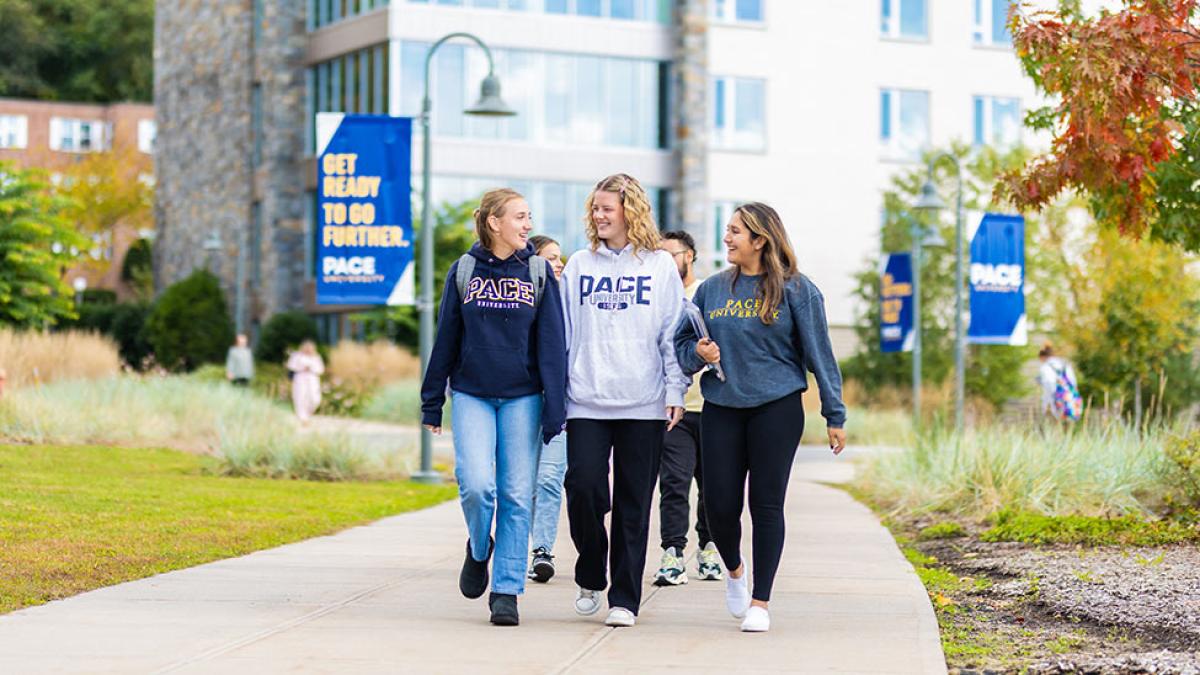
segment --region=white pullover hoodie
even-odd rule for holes
[[[666,406],[683,406],[683,398],[690,382],[677,363],[673,341],[676,325],[681,315],[684,289],[671,255],[664,251],[635,251],[632,243],[616,253],[601,245],[597,251],[585,250],[571,256],[561,278],[568,354],[567,418],[666,420]]]

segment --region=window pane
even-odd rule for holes
[[[887,35],[891,33],[891,26],[892,22],[891,17],[891,0],[881,0],[881,33]]]
[[[568,57],[548,54],[545,57],[545,83],[547,87],[545,101],[545,117],[546,139],[553,142],[566,142],[569,137],[569,108],[570,104],[573,63]]]
[[[992,4],[992,33],[991,37],[993,44],[1004,45],[1008,45],[1012,43],[1007,24],[1007,17],[1009,2],[1008,0],[991,0]]]
[[[900,0],[900,34],[905,37],[926,37],[926,5],[925,0]]]
[[[473,6],[481,8],[500,8],[500,0],[472,0]]]
[[[723,78],[717,78],[714,83],[714,102],[713,106],[714,116],[714,127],[719,130],[723,129],[726,125],[725,117],[726,115],[726,80]]]
[[[762,21],[762,5],[761,0],[737,0],[736,9],[736,18],[740,21],[749,21],[758,22]]]
[[[593,16],[597,17],[601,16],[601,0],[576,0],[576,13],[583,16]]]
[[[416,42],[402,42],[401,49],[400,109],[397,114],[405,116],[415,117],[420,114],[421,100],[424,84],[423,66],[429,44]]]
[[[605,129],[607,142],[615,145],[626,146],[634,146],[637,121],[635,107],[635,71],[633,61],[623,60],[610,60],[607,65],[607,81],[606,92],[608,107]]]
[[[465,67],[464,47],[458,45],[444,44],[434,57],[434,69],[436,74],[433,83],[436,89],[435,99],[438,103],[434,108],[434,131],[437,135],[454,136],[463,136],[463,111],[467,104],[465,97],[465,84],[463,78]]]
[[[736,88],[735,130],[746,134],[744,142],[752,146],[761,145],[764,128],[765,83],[760,80],[737,80]]]
[[[547,13],[560,14],[564,14],[568,13],[568,4],[567,0],[545,0],[545,10]]]
[[[993,99],[992,109],[993,139],[998,145],[1011,146],[1019,142],[1021,125],[1018,99],[1006,98]]]
[[[572,128],[571,141],[576,143],[597,144],[601,143],[604,137],[603,100],[602,82],[603,68],[603,60],[595,57],[576,57],[578,61],[575,83],[575,101],[571,114]]]
[[[900,136],[900,149],[909,156],[917,156],[928,144],[929,122],[929,97],[927,92],[909,91],[901,91],[900,96],[900,112],[899,116]]]
[[[892,138],[891,125],[891,91],[881,91],[880,106],[881,116],[880,137],[882,141],[888,141]]]
[[[637,19],[635,11],[635,0],[611,0],[611,7],[610,14],[613,19]]]

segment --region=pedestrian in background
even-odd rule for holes
[[[248,345],[248,337],[244,334],[237,334],[234,345],[228,349],[226,361],[226,376],[227,380],[237,386],[248,386],[255,373],[253,355]]]
[[[304,340],[299,349],[290,354],[286,367],[291,373],[292,399],[295,413],[301,422],[307,422],[316,411],[321,401],[321,376],[326,368],[313,340]]]
[[[553,550],[556,539],[561,508],[563,483],[566,466],[566,434],[559,434],[541,448],[538,464],[535,492],[532,507],[532,521],[531,536],[532,546],[529,578],[540,583],[547,583],[555,574]],[[564,266],[561,249],[557,241],[544,235],[535,235],[528,240],[536,255],[546,260],[552,268],[556,282],[560,280]]]

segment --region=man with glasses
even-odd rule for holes
[[[698,538],[697,570],[700,580],[721,580],[722,576],[716,548],[709,535],[703,503],[700,455],[700,426],[703,403],[697,375],[685,395],[685,413],[680,423],[666,433],[662,455],[659,483],[660,493],[660,528],[663,556],[654,581],[655,586],[672,586],[686,584],[688,579],[684,564],[684,550],[686,546],[689,521],[689,496],[692,480],[697,481],[698,493],[696,533]],[[683,231],[663,232],[661,248],[672,255],[685,288],[685,296],[691,300],[702,281],[693,274],[696,252],[693,236]]]

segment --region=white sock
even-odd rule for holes
[[[726,601],[729,612],[736,618],[741,618],[745,616],[751,600],[748,585],[748,575],[744,570],[742,576],[736,579],[730,574],[726,573]]]
[[[769,630],[770,624],[770,617],[767,609],[759,606],[751,605],[746,612],[741,627],[742,632],[765,632]]]

